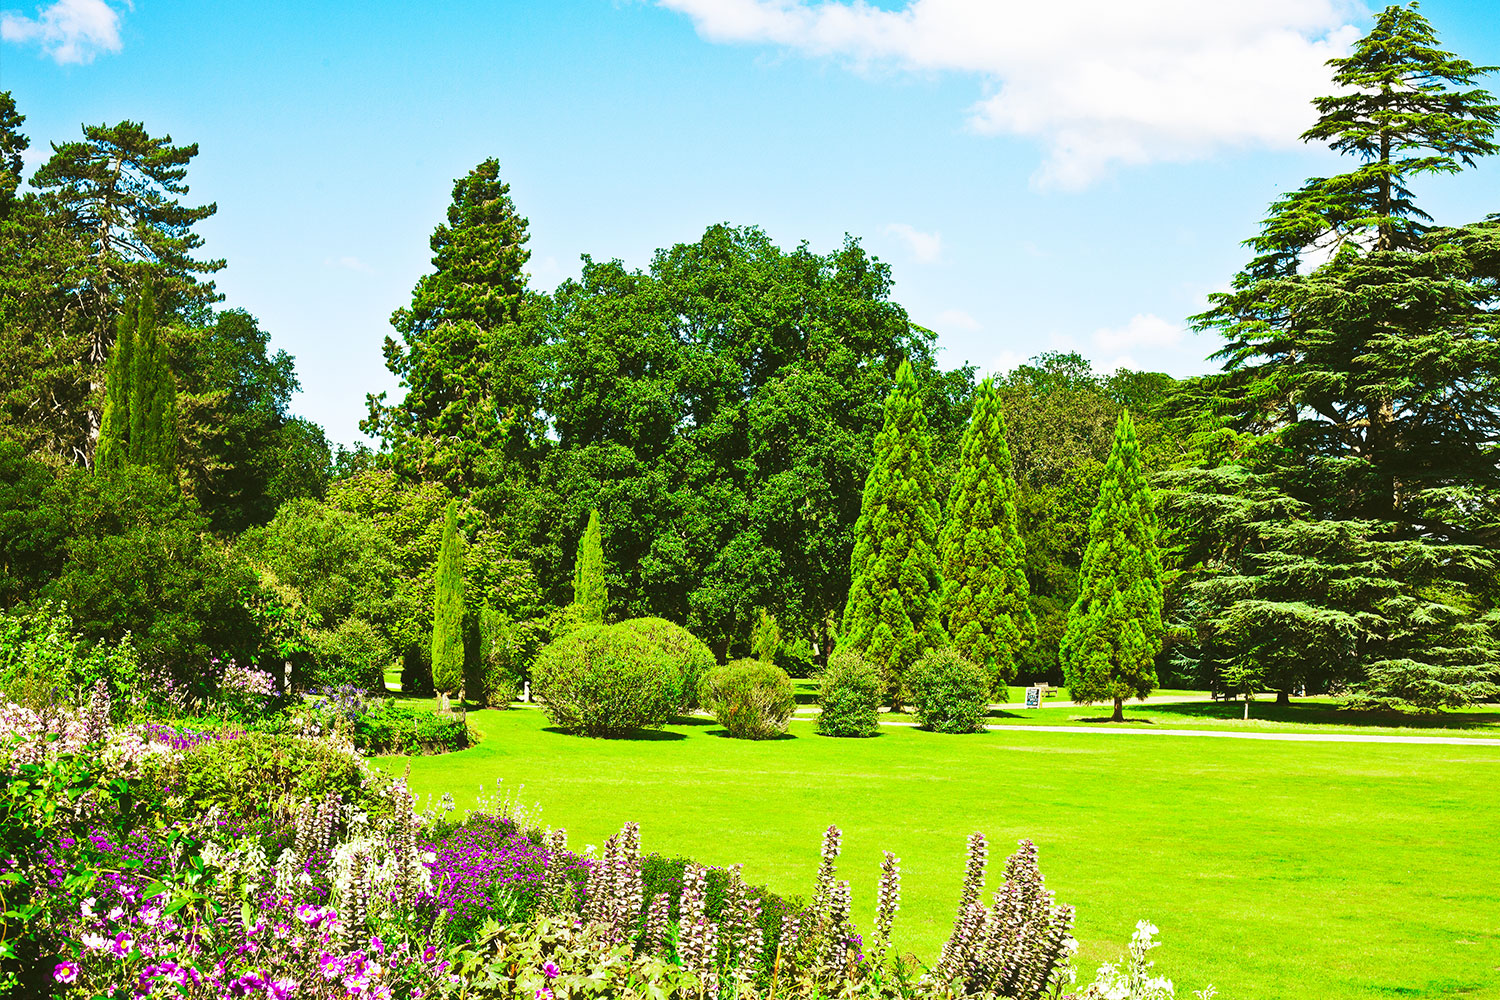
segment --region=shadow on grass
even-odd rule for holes
[[[1143,718],[1127,716],[1118,722],[1111,717],[1078,717],[1076,721],[1088,724],[1132,724],[1155,725],[1154,720]]]
[[[1437,730],[1500,729],[1500,710],[1409,713],[1392,710],[1370,710],[1348,709],[1326,704],[1305,704],[1277,705],[1273,702],[1257,701],[1250,705],[1250,721],[1312,725],[1431,729]],[[1186,721],[1203,720],[1240,721],[1244,715],[1244,702],[1200,702],[1152,705],[1148,710],[1159,716],[1172,716]]]
[[[551,726],[542,728],[544,732],[587,739],[602,739],[624,741],[640,741],[644,742],[661,741],[679,741],[687,738],[686,734],[657,730],[637,729],[595,737],[591,737],[586,734],[573,732],[560,727]]]
[[[677,716],[672,719],[671,725],[683,727],[704,727],[718,724],[714,719],[695,716]]]
[[[774,742],[794,739],[798,738],[789,732],[780,734],[761,740],[752,740],[746,739],[745,742]],[[725,739],[736,739],[725,729],[718,729],[709,731],[706,735]]]

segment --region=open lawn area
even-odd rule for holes
[[[410,759],[412,788],[420,797],[451,792],[463,810],[499,779],[542,806],[542,822],[568,828],[574,847],[600,842],[628,819],[642,823],[643,849],[685,854],[711,864],[745,863],[745,878],[786,894],[809,892],[822,829],[833,822],[845,832],[840,874],[853,883],[856,920],[868,928],[881,849],[902,858],[903,899],[896,925],[897,945],[931,961],[949,931],[961,879],[964,838],[976,829],[990,837],[992,888],[1002,860],[1021,836],[1036,840],[1049,887],[1078,908],[1082,964],[1088,976],[1098,961],[1118,957],[1136,921],[1147,917],[1161,927],[1163,946],[1153,955],[1184,998],[1211,980],[1224,1000],[1462,996],[1500,999],[1500,887],[1493,875],[1500,835],[1500,749],[1490,747],[1272,743],[1181,738],[1092,738],[1052,733],[947,736],[892,726],[868,741],[816,737],[810,724],[794,725],[791,738],[766,742],[730,740],[709,719],[675,726],[638,740],[592,740],[555,731],[535,708],[471,713],[484,742],[462,753]],[[385,758],[382,765],[399,770],[407,759]]]

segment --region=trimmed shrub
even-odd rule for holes
[[[342,748],[329,741],[286,734],[251,732],[229,738],[204,742],[180,754],[159,755],[148,759],[143,785],[172,802],[190,803],[198,811],[220,806],[225,819],[246,819],[273,813],[287,814],[305,799],[318,800],[331,793],[349,802],[365,798],[363,764],[351,746]]]
[[[882,680],[878,669],[853,648],[841,645],[829,656],[827,668],[822,672],[818,702],[821,710],[817,720],[817,729],[820,734],[838,737],[872,737],[879,733],[879,712]]]
[[[639,628],[623,623],[615,625],[584,625],[555,640],[542,650],[532,667],[533,685],[554,724],[592,736],[619,735],[638,728],[660,728],[675,714],[681,698],[681,672]]]
[[[619,625],[639,635],[657,651],[657,655],[677,669],[681,680],[679,710],[681,714],[688,714],[699,706],[698,692],[702,677],[716,665],[717,661],[711,650],[700,640],[683,627],[661,618],[646,617],[626,620]]]
[[[795,707],[792,683],[786,672],[772,664],[753,659],[742,659],[711,669],[700,682],[700,702],[733,737],[745,739],[768,739],[784,734]]]
[[[384,668],[393,660],[392,652],[383,634],[374,625],[362,618],[352,616],[340,622],[335,629],[314,632],[314,643],[320,664],[317,671],[317,684],[324,687],[351,685],[374,691],[384,690]]]
[[[946,648],[931,652],[918,661],[910,676],[914,713],[924,728],[943,733],[969,733],[982,731],[989,702],[991,679],[986,670],[961,656],[956,650]]]

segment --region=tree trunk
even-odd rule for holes
[[[1111,719],[1112,722],[1124,722],[1123,711],[1123,698],[1117,696],[1114,700],[1114,706],[1113,715]]]
[[[1290,706],[1290,691],[1286,689],[1282,689],[1277,692],[1276,705],[1283,707]]]

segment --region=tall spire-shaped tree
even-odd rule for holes
[[[1025,546],[1017,522],[1016,491],[1002,410],[992,380],[984,379],[976,392],[971,420],[962,440],[960,466],[949,493],[944,526],[939,541],[943,582],[941,609],[943,622],[958,651],[972,662],[985,665],[1000,693],[1015,675],[1017,655],[1035,635],[1035,620],[1029,605],[1029,587],[1025,572]]]
[[[1130,696],[1145,698],[1156,684],[1154,660],[1164,641],[1162,571],[1155,504],[1142,473],[1138,442],[1128,410],[1121,413],[1089,528],[1089,539],[1080,573],[1080,593],[1069,614],[1059,653],[1071,697],[1078,702],[1114,701],[1113,721],[1123,721],[1123,701]]]
[[[937,545],[941,512],[928,428],[917,384],[909,363],[903,361],[896,375],[896,385],[885,402],[883,426],[876,439],[874,461],[865,483],[851,564],[851,586],[843,618],[842,639],[882,669],[892,708],[900,708],[904,672],[926,653],[947,643],[937,608],[941,584]]]
[[[95,457],[95,469],[106,473],[127,464],[151,466],[169,475],[176,466],[177,444],[176,383],[169,364],[166,344],[161,340],[157,326],[155,301],[149,283],[135,302],[128,303],[117,322],[116,343],[107,369],[105,406]]]
[[[450,694],[458,691],[463,683],[464,654],[463,633],[464,595],[462,540],[457,528],[456,500],[450,500],[445,511],[442,539],[436,568],[432,644],[431,650],[433,686],[438,692]]]
[[[579,624],[603,622],[608,609],[608,594],[605,576],[601,525],[597,509],[591,511],[587,525],[578,545],[573,584],[573,607],[571,613],[573,620]]]
[[[105,398],[98,441],[95,449],[94,468],[96,473],[107,473],[115,471],[129,464],[130,410],[131,388],[134,372],[135,317],[132,310],[128,308],[117,318],[115,342],[107,366],[105,384]]]

